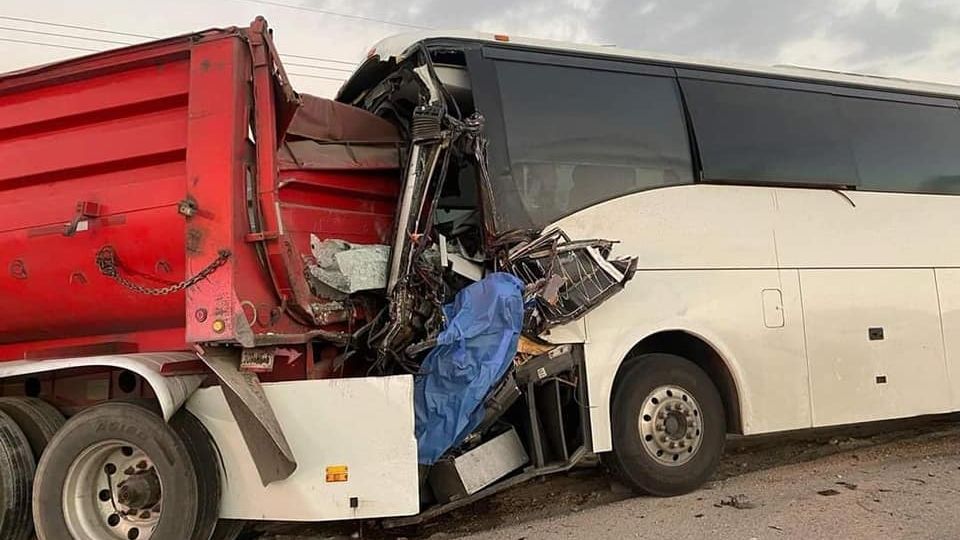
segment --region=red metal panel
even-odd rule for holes
[[[146,108],[142,104],[179,98],[185,102],[189,75],[187,62],[176,62],[136,69],[127,72],[92,78],[11,95],[0,101],[0,133],[10,130],[22,129],[26,126],[41,126],[46,130],[51,123],[58,122],[62,125],[70,125],[70,119],[82,119],[89,114],[105,119],[113,111],[124,111],[130,107]]]
[[[263,21],[258,19],[251,29],[216,31],[113,51],[0,78],[0,314],[0,360],[116,352],[182,350],[194,343],[229,342],[251,345],[263,333],[305,335],[312,325],[308,313],[313,298],[303,274],[311,234],[363,243],[388,242],[398,185],[396,171],[284,171],[284,182],[278,182],[276,149],[295,104]],[[95,259],[104,246],[114,250],[125,278],[148,287],[167,286],[203,272],[223,251],[230,254],[226,264],[183,292],[149,296],[131,290],[102,274]],[[300,363],[276,377],[304,376],[306,364]]]
[[[192,52],[190,67],[190,93],[187,166],[184,188],[198,208],[197,214],[187,219],[186,272],[190,276],[200,272],[216,259],[220,250],[230,250],[232,260],[204,281],[189,289],[186,296],[186,339],[191,342],[232,341],[235,337],[234,316],[240,310],[234,289],[237,276],[236,257],[242,257],[234,243],[241,227],[238,191],[242,193],[244,178],[244,145],[248,105],[244,89],[247,67],[243,44],[238,40],[221,40],[197,45]]]

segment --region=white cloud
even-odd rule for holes
[[[850,57],[863,51],[864,43],[838,38],[832,38],[822,33],[815,36],[785,43],[781,46],[777,55],[777,63],[834,69],[843,69],[848,65]]]

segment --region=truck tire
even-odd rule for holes
[[[30,510],[31,488],[35,468],[33,455],[27,438],[10,416],[0,411],[0,540],[27,540],[32,536],[33,528]]]
[[[716,469],[722,454],[726,433],[724,408],[717,389],[705,372],[689,360],[675,355],[654,353],[631,358],[615,389],[611,406],[613,446],[611,470],[635,491],[656,496],[675,496],[695,490],[710,478]]]
[[[96,540],[105,539],[158,540],[191,538],[197,519],[199,496],[197,477],[189,451],[174,429],[148,408],[128,402],[111,402],[88,408],[69,419],[47,447],[38,465],[33,497],[33,513],[39,537],[45,540]]]
[[[189,453],[196,473],[198,494],[197,516],[191,540],[210,540],[218,523],[221,495],[221,465],[218,451],[208,431],[196,417],[185,409],[181,409],[171,418],[170,425],[180,438]]]
[[[0,410],[8,415],[15,421],[29,441],[35,460],[39,461],[43,451],[49,442],[65,422],[64,416],[54,407],[41,399],[26,397],[6,397],[0,399]]]

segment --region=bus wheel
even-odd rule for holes
[[[38,536],[47,540],[136,540],[190,538],[196,522],[198,503],[197,478],[189,452],[174,430],[159,415],[135,403],[111,402],[89,408],[72,417],[50,442],[39,463],[34,487],[33,510]]]
[[[652,353],[632,358],[615,390],[612,403],[612,428],[613,440],[612,469],[626,483],[639,492],[657,496],[673,496],[693,491],[707,481],[716,469],[723,450],[726,429],[724,409],[718,391],[706,373],[687,359],[675,355]]]
[[[213,534],[210,538],[210,540],[236,540],[243,532],[246,526],[246,521],[242,520],[219,520]]]
[[[0,538],[7,540],[26,540],[32,536],[33,529],[29,510],[31,485],[34,473],[34,458],[27,438],[10,416],[0,411]]]
[[[26,397],[7,397],[0,399],[0,410],[10,416],[21,429],[29,442],[35,459],[39,460],[46,446],[65,422],[64,416],[54,407],[41,399]]]

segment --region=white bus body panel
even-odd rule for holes
[[[267,383],[263,387],[298,463],[298,468],[288,479],[263,486],[252,459],[219,387],[199,389],[186,404],[187,408],[202,421],[213,437],[223,458],[224,472],[221,517],[231,519],[295,521],[318,521],[403,516],[419,513],[417,446],[414,432],[413,381],[411,375]],[[327,482],[326,469],[332,466],[348,466],[347,482]],[[356,508],[351,508],[351,498],[356,498]]]
[[[610,397],[618,367],[636,344],[652,334],[676,329],[700,338],[721,354],[738,390],[743,432],[750,434],[950,411],[960,407],[960,247],[948,235],[960,207],[959,197],[744,186],[690,185],[650,190],[607,201],[564,218],[556,224],[574,238],[604,238],[620,241],[614,252],[639,257],[638,273],[625,290],[587,315],[585,352],[594,451],[610,451]],[[869,341],[868,328],[884,327],[884,340]]]

